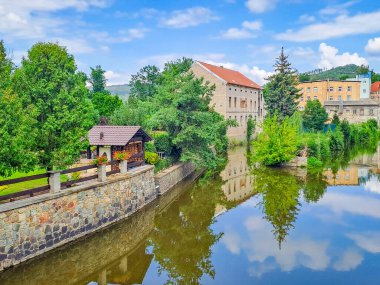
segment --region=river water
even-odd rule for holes
[[[195,182],[190,178],[172,191],[127,220],[98,233],[4,272],[0,274],[0,285],[13,284],[173,284],[375,284],[380,283],[380,148],[373,154],[360,155],[348,162],[333,165],[321,173],[308,175],[305,169],[290,170],[270,169],[249,170],[244,148],[238,148],[230,151],[228,164],[218,177],[201,179]]]

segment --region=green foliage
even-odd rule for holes
[[[73,56],[69,54],[65,48],[53,43],[36,43],[28,52],[27,57],[22,60],[21,67],[16,70],[12,80],[13,89],[20,97],[23,103],[23,108],[35,110],[35,121],[32,132],[35,137],[34,150],[37,154],[40,166],[50,169],[70,165],[78,159],[81,150],[86,148],[87,141],[83,139],[96,120],[95,113],[89,97],[88,91],[85,85],[85,76],[77,70]]]
[[[351,132],[350,131],[350,126],[349,122],[345,119],[340,123],[340,131],[341,131],[343,136],[344,144],[347,145],[350,143]]]
[[[289,161],[295,157],[297,149],[297,129],[289,123],[289,118],[285,118],[282,123],[279,123],[277,113],[272,117],[266,118],[263,124],[263,131],[258,135],[257,139],[253,143],[252,162],[258,162],[267,166],[276,165]]]
[[[145,152],[145,159],[149,164],[154,165],[159,162],[160,159],[157,153],[146,151]]]
[[[308,72],[311,81],[318,80],[328,80],[326,79],[335,80],[344,80],[348,78],[352,78],[356,76],[360,67],[354,64],[350,64],[348,65],[336,67],[328,70],[317,70],[312,72]]]
[[[311,100],[307,102],[304,113],[303,114],[303,124],[306,129],[313,131],[319,131],[323,129],[324,125],[324,124],[328,118],[328,115],[325,109],[321,104],[319,100]]]
[[[299,82],[305,82],[310,81],[311,78],[309,74],[300,74],[299,77]]]
[[[304,130],[303,127],[303,120],[302,113],[300,111],[295,111],[291,117],[289,117],[289,124],[295,128],[299,134],[302,134]]]
[[[93,94],[98,93],[107,93],[107,90],[105,89],[106,85],[105,70],[102,69],[100,65],[98,65],[94,68],[91,67],[91,69],[90,82],[92,86],[92,92]]]
[[[171,155],[173,146],[171,140],[170,135],[166,132],[158,132],[153,135],[154,140],[154,144],[158,152],[163,152],[167,155]]]
[[[327,135],[329,139],[329,147],[332,152],[336,152],[340,151],[344,149],[344,138],[342,133],[339,129],[335,131],[328,130]]]
[[[170,167],[173,163],[173,159],[169,157],[168,158],[162,159],[160,159],[155,165],[155,173],[156,173],[160,171]]]
[[[150,152],[156,152],[156,148],[153,142],[151,141],[146,143],[145,144],[145,151]]]
[[[375,73],[372,69],[371,74],[371,81],[372,83],[380,81],[380,75],[379,73]]]
[[[130,93],[130,97],[136,97],[144,101],[148,99],[153,97],[156,93],[157,87],[160,83],[161,79],[161,74],[159,68],[155,66],[149,65],[142,68],[136,75],[132,75],[129,85],[131,88]]]
[[[78,170],[77,172],[73,172],[71,175],[71,180],[75,181],[79,179],[81,176],[81,174]]]
[[[255,119],[253,119],[251,115],[250,115],[247,121],[247,131],[246,135],[247,137],[247,141],[249,144],[252,138],[252,136],[255,131],[256,123]]]
[[[313,156],[311,157],[309,157],[307,162],[307,166],[308,170],[311,169],[321,169],[323,166],[323,162],[321,161],[317,158]]]
[[[0,40],[0,94],[4,92],[5,89],[9,87],[11,74],[14,69],[14,65],[10,58],[8,56],[5,49],[4,42]]]
[[[334,113],[332,121],[332,124],[334,124],[338,126],[339,124],[340,126],[340,119],[337,113]]]
[[[94,107],[98,112],[100,116],[110,117],[115,111],[123,105],[122,100],[116,95],[112,95],[106,91],[104,92],[99,92],[93,93],[92,98],[92,102]]]
[[[269,77],[269,82],[265,85],[264,92],[264,96],[266,108],[267,112],[269,116],[273,116],[275,112],[278,112],[278,118],[281,120],[292,115],[298,109],[298,104],[297,100],[301,97],[300,89],[297,89],[298,81],[298,77],[295,70],[291,69],[291,65],[288,61],[288,57],[284,53],[283,48],[280,55],[276,60],[275,69],[275,74]]]

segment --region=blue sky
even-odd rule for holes
[[[5,40],[7,48],[12,52],[14,60],[17,64],[36,41],[54,41],[67,46],[69,51],[75,55],[79,69],[88,72],[90,67],[99,64],[105,69],[109,84],[128,83],[131,74],[135,74],[143,65],[152,64],[162,66],[166,61],[186,56],[239,70],[261,84],[273,69],[274,58],[278,55],[280,48],[284,46],[295,68],[301,71],[306,71],[318,68],[329,68],[350,63],[365,63],[380,73],[380,0],[356,0],[350,1],[328,0],[224,0],[202,1],[196,0],[158,1],[136,0],[0,0],[0,38]]]

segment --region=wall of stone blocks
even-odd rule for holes
[[[82,236],[92,233],[132,214],[157,197],[154,179],[154,171],[152,166],[144,166],[126,174],[119,174],[108,178],[107,182],[92,182],[55,193],[50,193],[1,205],[0,206],[0,271],[4,269],[77,239]]]

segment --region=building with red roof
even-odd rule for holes
[[[239,126],[229,128],[227,135],[231,138],[242,140],[246,138],[247,124],[248,119],[250,116],[260,122],[263,119],[265,111],[262,90],[261,86],[238,71],[226,68],[222,66],[218,66],[196,60],[192,67],[193,73],[198,77],[202,77],[216,87],[211,103],[217,112],[221,114],[226,118],[235,119]]]
[[[378,82],[374,82],[371,86],[371,99],[373,99],[379,101],[380,101],[380,81],[376,81]]]

